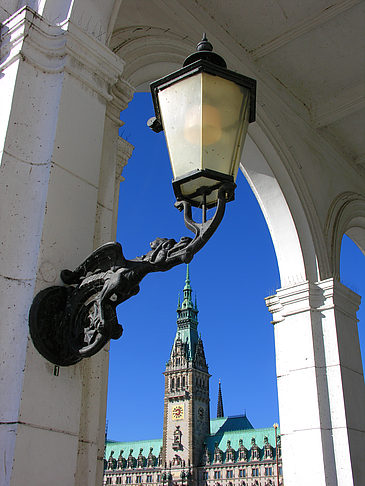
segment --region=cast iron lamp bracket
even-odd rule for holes
[[[124,256],[121,245],[117,242],[108,243],[98,248],[80,265],[74,271],[63,270],[60,276],[65,285],[46,288],[37,294],[31,306],[29,317],[30,335],[37,350],[49,361],[60,366],[67,366],[75,364],[84,358],[92,356],[105,346],[111,339],[118,339],[124,330],[117,320],[116,307],[140,291],[139,284],[146,275],[152,272],[164,272],[181,263],[189,263],[193,257],[208,241],[219,225],[224,215],[226,202],[232,199],[235,183],[222,183],[219,189],[218,203],[213,218],[199,223],[193,220],[191,205],[186,201],[178,201],[175,205],[179,210],[184,212],[184,220],[186,227],[194,233],[194,238],[182,237],[177,243],[174,239],[164,238],[156,238],[150,245],[151,249],[144,255],[128,261]]]

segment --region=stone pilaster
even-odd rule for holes
[[[61,97],[66,59],[66,37],[64,31],[47,24],[33,12],[24,8],[3,23],[1,31],[2,39],[0,85],[2,102],[0,126],[0,247],[0,301],[1,315],[0,338],[0,360],[2,364],[0,387],[0,485],[9,485],[12,474],[16,438],[22,425],[19,417],[21,403],[28,334],[28,314],[35,287],[38,256],[41,239],[57,122],[57,114]]]
[[[308,475],[303,473],[303,458],[311,450],[311,476],[318,486],[360,486],[365,476],[364,464],[360,457],[361,444],[365,437],[365,393],[358,335],[356,314],[360,301],[356,294],[332,278],[318,283],[304,282],[295,286],[279,289],[276,295],[266,299],[275,327],[276,358],[284,475],[285,484],[305,485],[308,481]]]
[[[115,240],[116,236],[119,195],[119,190],[120,182],[125,179],[122,176],[122,172],[133,152],[133,146],[119,136],[118,133],[119,128],[123,123],[120,119],[120,112],[125,109],[132,98],[134,91],[127,82],[119,78],[117,82],[111,87],[112,98],[107,105],[103,139],[99,186],[97,204],[97,212],[94,241],[95,248],[109,241]]]

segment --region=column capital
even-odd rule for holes
[[[288,316],[308,311],[321,311],[333,308],[335,307],[352,317],[356,316],[361,300],[357,294],[334,278],[328,279],[314,283],[307,281],[288,287],[278,289],[276,294],[265,299],[266,304],[273,317],[273,324],[281,322]]]
[[[8,19],[2,26],[2,60],[0,67],[2,71],[19,59],[23,60],[44,73],[60,73],[65,72],[69,74],[109,103],[115,99],[122,97],[111,92],[112,88],[118,81],[123,72],[125,62],[105,45],[85,32],[70,20],[60,25],[51,25],[39,15],[28,7],[24,7]],[[116,92],[122,91],[121,88],[117,88]],[[124,86],[123,92],[127,91]]]
[[[107,109],[106,114],[117,126],[121,126],[125,123],[120,120],[120,112],[124,110],[128,105],[128,103],[132,100],[134,92],[134,88],[125,80],[120,77],[116,82],[111,88],[110,92],[112,96],[107,105]]]
[[[15,62],[20,59],[30,64],[35,68],[43,72],[52,74],[63,72],[66,61],[66,32],[59,26],[53,26],[48,23],[34,11],[28,7],[24,7],[3,22],[1,33],[2,53],[0,67],[1,71],[3,71]]]
[[[121,137],[118,137],[117,144],[117,151],[116,174],[116,179],[119,183],[125,180],[122,174],[124,168],[127,164],[129,160],[132,155],[134,148],[134,146]]]

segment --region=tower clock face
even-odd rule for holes
[[[175,420],[179,420],[184,418],[184,409],[183,405],[175,405],[172,409],[172,419]]]

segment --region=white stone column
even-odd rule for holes
[[[1,25],[2,40],[0,86],[1,93],[0,134],[1,165],[0,170],[0,304],[1,314],[0,337],[0,359],[1,367],[0,392],[0,486],[9,484],[12,468],[16,436],[18,432],[28,331],[28,314],[34,291],[38,258],[57,123],[57,118],[63,82],[66,51],[66,39],[64,32],[45,23],[36,15],[27,9],[23,9]]]
[[[356,317],[360,299],[356,294],[332,278],[315,284],[306,282],[278,290],[276,295],[266,299],[275,327],[276,359],[284,479],[286,486],[303,486],[309,483],[319,486],[359,486],[365,483],[365,464],[363,460],[363,445],[365,441],[365,393]]]
[[[4,43],[0,87],[4,101],[0,117],[1,166],[0,171],[0,284],[1,314],[0,337],[1,369],[0,394],[0,486],[55,484],[70,486],[82,484],[92,485],[101,484],[107,378],[107,352],[102,353],[76,365],[58,370],[37,352],[28,338],[28,314],[34,293],[45,287],[60,283],[59,274],[62,269],[75,267],[93,250],[99,229],[96,223],[98,204],[115,200],[115,167],[111,177],[113,184],[105,184],[103,164],[103,141],[105,137],[107,107],[114,99],[112,88],[118,81],[123,70],[123,62],[103,44],[69,21],[60,27],[52,26],[28,9],[23,9],[3,24]],[[103,238],[112,239],[112,217],[106,226]]]

